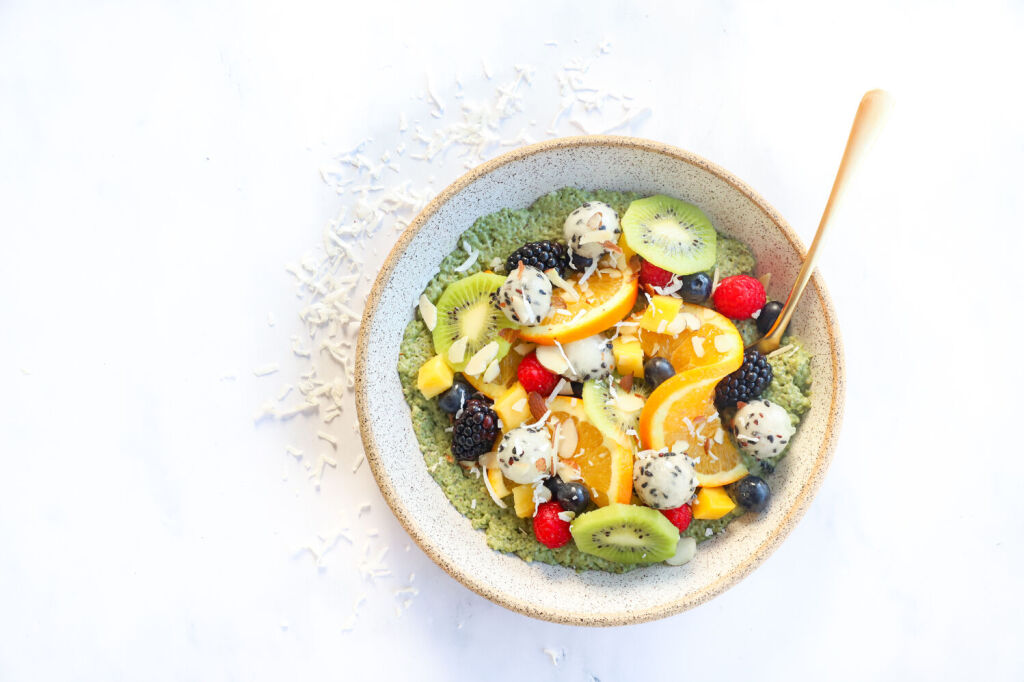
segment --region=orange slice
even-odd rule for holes
[[[594,273],[583,285],[578,285],[579,275],[571,277],[568,281],[573,284],[579,299],[574,301],[567,300],[567,292],[557,287],[553,292],[551,309],[540,325],[521,328],[519,338],[544,345],[553,345],[556,340],[561,344],[589,337],[612,327],[626,316],[632,310],[638,291],[638,275],[632,270],[616,270]]]
[[[674,336],[647,333],[640,336],[645,352],[668,357],[678,373],[658,387],[649,398],[641,415],[638,432],[645,448],[656,449],[671,447],[676,451],[684,450],[697,461],[696,470],[700,486],[721,486],[736,481],[747,473],[736,448],[726,432],[713,405],[714,389],[720,380],[741,366],[743,359],[743,341],[731,321],[711,309],[691,304],[684,304],[682,311],[696,316],[702,324],[697,330],[687,329]]]
[[[492,383],[484,382],[480,376],[471,376],[463,374],[464,378],[472,387],[492,400],[496,400],[516,381],[518,366],[523,358],[513,350],[507,354],[499,362],[499,375]]]
[[[659,386],[649,398],[640,418],[638,430],[643,446],[649,449],[671,448],[676,451],[684,451],[697,462],[695,468],[700,486],[705,487],[723,486],[738,480],[748,473],[742,462],[739,453],[726,432],[713,403],[714,387],[721,378],[713,374],[707,375],[705,369],[697,369],[683,374],[677,374]]]
[[[646,357],[658,356],[668,358],[677,372],[684,372],[695,367],[722,366],[720,372],[723,377],[739,368],[742,363],[743,349],[742,338],[731,321],[712,309],[690,303],[684,303],[680,312],[691,314],[702,323],[697,331],[688,328],[676,335],[652,332],[638,327],[638,335]],[[639,314],[630,319],[639,321]]]
[[[590,489],[595,503],[601,506],[617,503],[629,504],[632,494],[633,449],[606,437],[587,419],[582,399],[560,396],[551,400],[548,424],[553,433],[555,421],[562,422],[571,420],[576,428],[578,440],[574,455],[562,458],[566,463],[574,465],[579,471],[584,484]]]

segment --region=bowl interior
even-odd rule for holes
[[[784,298],[798,271],[804,247],[776,212],[740,181],[701,158],[665,145],[631,138],[591,137],[558,139],[511,152],[467,173],[430,204],[401,238],[382,269],[368,302],[360,333],[357,373],[357,401],[363,441],[376,479],[390,506],[411,535],[438,564],[468,587],[499,604],[531,616],[572,624],[611,625],[646,621],[676,613],[710,599],[750,572],[779,544],[807,507],[827,468],[841,417],[843,386],[841,348],[831,303],[819,277],[814,276],[795,314],[790,331],[800,337],[813,355],[813,404],[772,480],[773,501],[762,515],[748,514],[732,523],[724,535],[702,544],[693,562],[679,569],[659,564],[621,575],[590,571],[578,574],[565,568],[527,562],[488,549],[482,534],[454,509],[427,471],[413,431],[396,369],[403,330],[412,317],[418,297],[444,257],[456,247],[460,234],[479,217],[505,207],[526,207],[539,196],[564,186],[664,193],[699,205],[719,231],[747,242],[758,258],[758,274],[771,271],[770,298]]]

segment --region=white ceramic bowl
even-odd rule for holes
[[[366,454],[383,495],[406,530],[436,563],[473,591],[505,607],[533,617],[570,624],[605,626],[644,622],[680,612],[715,597],[751,572],[779,545],[799,520],[822,482],[838,436],[844,397],[844,373],[841,343],[832,304],[819,275],[813,277],[794,316],[789,331],[800,337],[812,354],[813,403],[780,466],[770,480],[774,495],[768,510],[760,515],[748,514],[731,523],[726,533],[700,545],[696,557],[686,566],[653,565],[621,575],[594,571],[580,573],[561,567],[529,562],[488,549],[483,535],[455,510],[426,470],[403,397],[396,367],[402,336],[420,293],[473,220],[505,207],[524,208],[544,194],[565,186],[668,194],[699,205],[719,231],[742,240],[756,252],[758,273],[772,272],[769,297],[783,300],[805,254],[802,244],[780,215],[749,187],[724,170],[695,155],[661,143],[627,137],[589,136],[556,139],[511,151],[465,174],[434,199],[402,234],[377,277],[364,312],[357,350],[356,401]]]

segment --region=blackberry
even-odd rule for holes
[[[560,277],[564,277],[565,271],[568,264],[568,257],[565,246],[557,242],[547,240],[527,243],[518,249],[509,256],[506,262],[506,271],[510,273],[516,269],[520,260],[525,265],[531,266],[543,272],[554,267]]]
[[[752,349],[745,352],[742,366],[719,382],[716,388],[716,395],[715,402],[719,410],[733,406],[738,402],[748,402],[758,397],[773,379],[773,371],[765,356],[756,350]]]
[[[470,399],[466,403],[459,418],[455,421],[452,440],[452,452],[457,461],[475,461],[481,455],[491,451],[495,441],[499,435],[498,418],[497,414],[482,400]]]

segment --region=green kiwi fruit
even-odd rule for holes
[[[570,531],[579,550],[611,561],[625,563],[652,563],[662,561],[675,555],[680,532],[665,516],[652,508],[634,505],[613,504],[583,514],[575,518],[570,525]]]
[[[497,340],[499,347],[496,359],[501,360],[508,352],[511,346],[507,340],[499,336],[501,329],[517,327],[492,302],[492,294],[498,291],[506,278],[495,274],[481,272],[453,282],[444,291],[436,303],[437,321],[433,333],[434,352],[445,357],[451,367],[457,371],[462,371],[474,354],[490,342]],[[463,336],[467,337],[467,347],[462,361],[457,363],[451,362],[447,354],[451,346]]]
[[[615,404],[609,385],[609,376],[601,379],[585,381],[582,391],[582,396],[584,408],[589,421],[605,435],[620,443],[627,444],[636,440],[627,431],[636,429],[639,419],[640,412],[626,413]],[[614,377],[610,377],[615,384],[616,393],[622,391]]]
[[[679,275],[686,275],[706,271],[714,266],[716,259],[716,245],[717,233],[706,215],[694,205],[663,195],[658,195],[631,202],[621,221],[625,240],[629,247],[646,260],[657,266]]]

